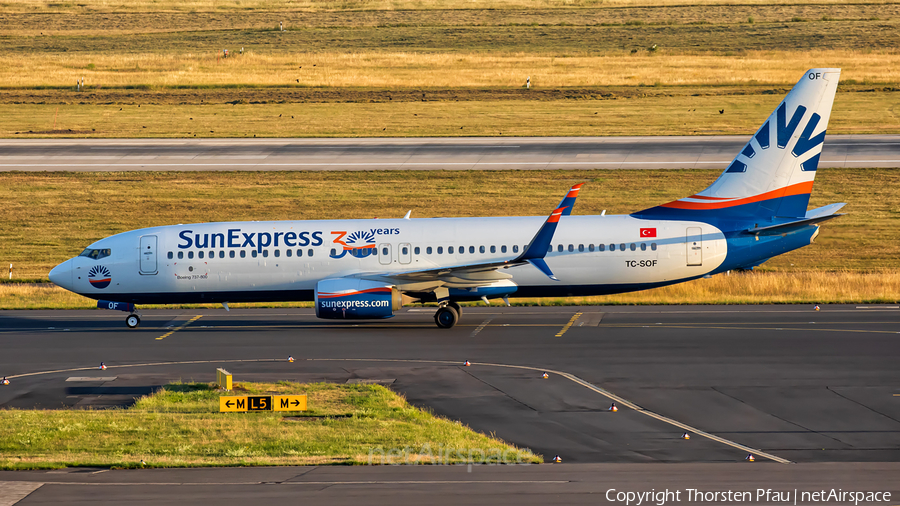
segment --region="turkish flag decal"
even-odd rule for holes
[[[640,237],[645,238],[653,238],[657,237],[657,229],[655,228],[640,228]]]

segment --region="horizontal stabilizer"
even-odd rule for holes
[[[761,227],[757,226],[747,230],[748,233],[761,236],[782,234],[792,229],[814,225],[843,215],[834,212],[845,206],[845,202],[826,206],[809,211],[803,219],[772,225]]]
[[[818,208],[807,211],[807,212],[804,218],[807,219],[814,218],[822,216],[826,216],[833,215],[847,204],[845,203],[835,203]]]

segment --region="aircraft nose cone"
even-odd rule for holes
[[[72,260],[70,259],[53,268],[49,274],[50,281],[59,286],[68,290],[71,290],[72,284],[73,269],[72,268]]]

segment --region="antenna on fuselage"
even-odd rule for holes
[[[409,210],[405,215],[402,219],[409,220],[411,215],[411,210]]]

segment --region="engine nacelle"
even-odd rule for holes
[[[317,283],[315,293],[316,317],[326,319],[368,319],[387,318],[393,316],[393,311],[399,310],[402,306],[401,292],[394,287],[383,283],[360,279],[341,278],[323,280]]]

